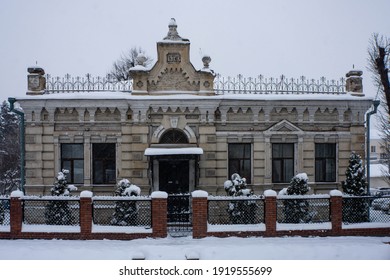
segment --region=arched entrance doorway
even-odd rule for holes
[[[196,188],[198,171],[196,167],[199,159],[199,155],[203,154],[203,150],[190,144],[186,135],[183,131],[176,129],[169,129],[160,138],[159,143],[145,150],[145,155],[149,156],[152,184],[154,191],[164,191],[168,193],[168,227],[169,233],[173,236],[180,236],[187,235],[192,231],[191,214],[190,193]]]

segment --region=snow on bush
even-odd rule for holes
[[[71,212],[71,210],[69,206],[68,201],[64,200],[53,200],[48,202],[45,208],[45,216],[46,224],[53,225],[71,225],[75,223],[75,219]],[[51,196],[69,196],[71,191],[78,190],[74,185],[68,185],[67,181],[67,177],[70,171],[64,169],[58,173],[54,185],[51,189]]]
[[[231,222],[234,224],[250,224],[254,222],[257,206],[255,201],[245,200],[240,201],[233,201],[229,203],[227,210],[229,214]],[[224,188],[227,194],[234,197],[243,196],[249,197],[253,195],[253,190],[247,189],[246,179],[241,177],[239,174],[235,173],[231,176],[231,180],[224,181]]]
[[[139,208],[137,201],[117,201],[115,204],[115,212],[113,213],[113,217],[111,221],[111,225],[123,226],[136,225],[138,216]],[[140,196],[141,192],[140,188],[132,183],[127,179],[123,179],[118,182],[116,191],[114,195],[123,197],[128,196]]]
[[[311,221],[314,215],[315,214],[309,211],[309,201],[306,199],[287,199],[283,201],[284,205],[284,223],[307,223]],[[292,178],[289,187],[282,190],[279,194],[286,195],[304,195],[308,193],[310,189],[308,185],[308,178],[306,173],[299,173]]]

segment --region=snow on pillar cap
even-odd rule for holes
[[[80,197],[91,198],[93,195],[94,194],[90,191],[84,190],[86,191],[82,191],[80,194]]]
[[[23,192],[19,190],[16,190],[12,192],[10,196],[13,197],[23,197],[24,195],[24,193]]]
[[[267,197],[276,197],[277,195],[276,191],[270,189],[265,191],[264,192],[264,196]]]
[[[343,196],[342,192],[338,190],[331,190],[330,192],[330,196]]]
[[[151,198],[157,199],[158,198],[167,199],[168,195],[166,192],[160,191],[155,191],[151,194]]]
[[[202,198],[206,198],[208,197],[208,193],[206,191],[200,190],[196,190],[191,193],[192,197]]]

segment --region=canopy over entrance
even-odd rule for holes
[[[171,155],[199,155],[203,154],[203,148],[193,147],[186,148],[147,148],[144,153],[145,156],[152,156]]]

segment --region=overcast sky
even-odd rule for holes
[[[367,49],[370,36],[374,31],[390,37],[390,0],[305,0],[299,1],[283,0],[212,0],[177,1],[171,0],[112,0],[108,1],[78,0],[0,0],[0,101],[12,96],[23,96],[27,88],[27,67],[37,63],[48,73],[54,76],[62,76],[67,73],[74,75],[105,75],[119,56],[134,46],[140,46],[146,50],[147,55],[156,58],[156,42],[167,35],[169,18],[176,18],[179,35],[191,40],[191,59],[196,68],[202,68],[201,54],[209,54],[212,59],[210,67],[224,76],[241,74],[251,76],[279,77],[283,74],[290,78],[304,77],[317,79],[324,76],[330,79],[337,79],[344,76],[353,66],[364,71],[364,88],[367,95],[375,96],[376,90],[372,85],[371,75],[366,69]]]

